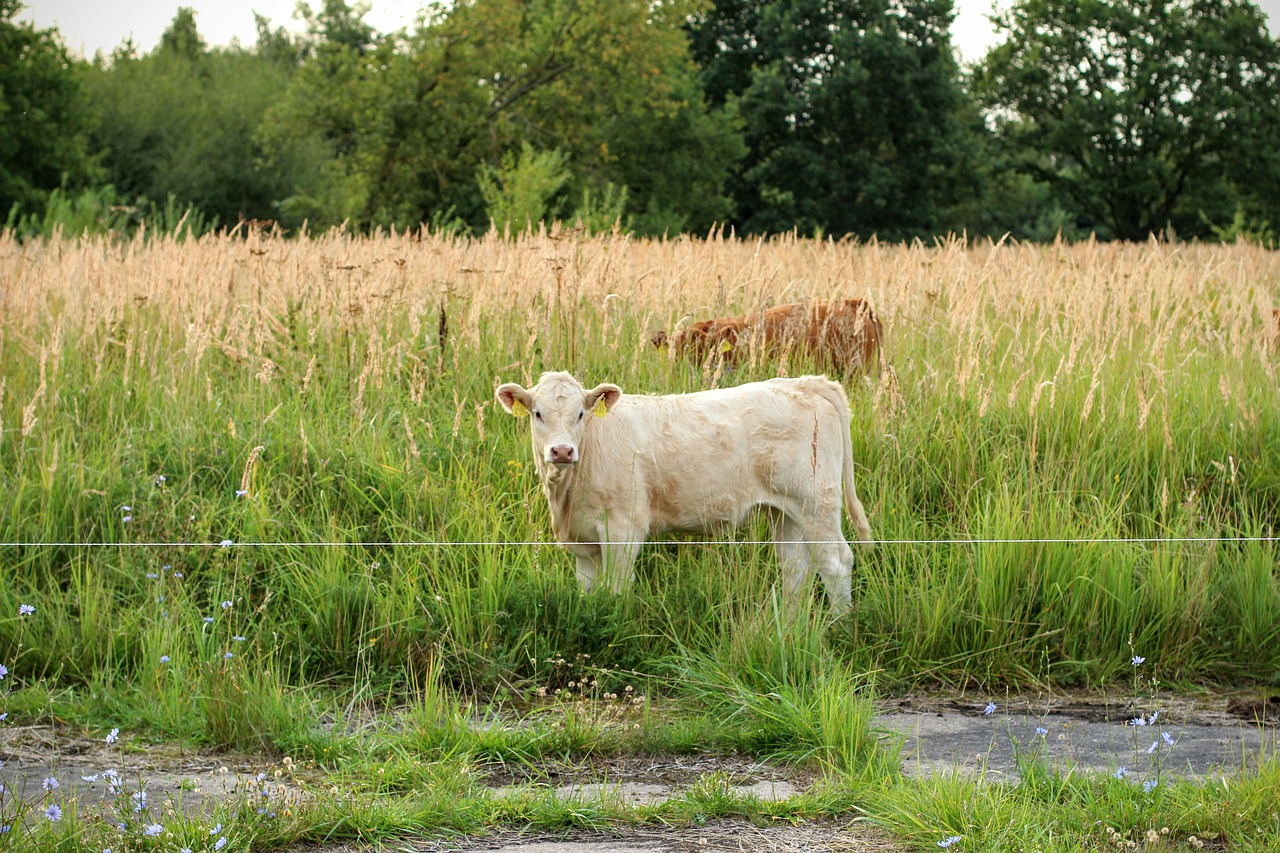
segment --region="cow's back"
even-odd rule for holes
[[[841,375],[866,372],[877,362],[883,342],[883,329],[879,319],[866,300],[851,298],[840,300],[793,303],[774,307],[760,313],[698,322],[686,329],[686,349],[701,359],[714,352],[722,352],[729,363],[740,360],[751,347],[771,357],[798,354],[805,354],[818,369]]]
[[[624,395],[605,418],[591,424],[586,435],[574,501],[582,505],[574,513],[612,516],[638,514],[645,525],[654,529],[694,531],[741,523],[754,506],[775,504],[811,487],[819,470],[838,489],[842,448],[836,438],[847,433],[848,410],[841,387],[822,376],[772,380],[690,394],[657,397]]]

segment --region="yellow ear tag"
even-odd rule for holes
[[[726,353],[732,350],[734,346],[727,340],[723,340],[719,348],[721,353]]]
[[[608,410],[602,397],[597,403],[593,410],[593,415],[598,418],[604,418]]]
[[[517,417],[524,417],[528,415],[528,409],[518,400],[514,400],[511,409],[512,414]]]

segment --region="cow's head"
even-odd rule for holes
[[[615,405],[623,392],[614,384],[602,384],[588,391],[568,372],[543,373],[536,385],[527,390],[515,383],[506,383],[496,388],[496,398],[506,411],[517,416],[529,415],[532,422],[532,440],[535,455],[544,463],[562,469],[575,464],[580,460],[580,449],[588,417],[601,416]]]

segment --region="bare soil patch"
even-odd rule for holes
[[[732,785],[749,785],[759,781],[786,782],[800,788],[807,788],[817,774],[813,769],[771,764],[746,757],[733,755],[693,754],[689,755],[639,756],[594,756],[577,763],[491,764],[479,768],[487,784],[495,788],[529,783],[553,785],[593,783],[622,778],[632,782],[679,788],[688,786],[711,773],[723,774]]]
[[[82,808],[97,806],[114,799],[108,780],[108,770],[119,775],[125,793],[144,790],[154,807],[170,803],[187,811],[201,810],[214,801],[228,799],[261,774],[271,774],[268,760],[222,751],[194,750],[175,743],[140,741],[126,738],[115,744],[45,725],[8,725],[0,730],[0,779],[13,794],[31,802],[42,798],[44,779],[57,779],[59,794],[76,798]]]
[[[621,828],[607,833],[577,832],[555,834],[520,831],[500,831],[486,836],[449,840],[397,842],[395,849],[409,853],[474,853],[478,851],[496,851],[500,853],[693,853],[697,851],[737,851],[743,853],[861,853],[868,851],[892,852],[905,850],[870,825],[862,822],[811,822],[803,824],[760,827],[745,821],[719,820],[697,827],[663,827]],[[371,848],[366,845],[341,845],[337,846],[302,846],[294,848],[290,853],[367,853]]]

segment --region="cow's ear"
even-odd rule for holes
[[[531,397],[528,391],[516,383],[506,383],[497,388],[495,394],[497,400],[509,414],[519,417],[527,416],[531,403]]]
[[[603,417],[607,411],[615,405],[622,394],[621,389],[616,385],[605,383],[598,386],[587,393],[585,399],[585,408],[592,411],[598,417]]]

